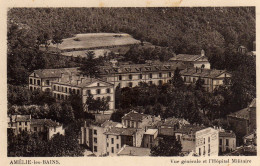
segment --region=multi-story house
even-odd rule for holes
[[[126,128],[112,128],[103,134],[107,135],[106,136],[107,151],[107,155],[113,156],[117,155],[117,154],[124,145],[132,146],[137,147],[141,147],[142,143],[143,136],[144,132],[144,129]]]
[[[89,95],[93,95],[94,100],[95,99],[101,99],[104,97],[108,102],[109,106],[109,110],[114,110],[115,106],[114,86],[112,84],[99,79],[84,77],[80,75],[66,75],[62,74],[62,76],[55,81],[53,81],[51,86],[52,92],[54,97],[58,99],[66,99],[72,94],[77,94],[81,96],[82,98],[82,102],[85,106],[85,104]]]
[[[67,74],[71,75],[72,73],[76,73],[78,72],[78,68],[60,68],[58,69],[42,69],[36,70],[31,74],[29,76],[29,89],[32,90],[40,89],[42,91],[51,91],[51,82],[53,81],[57,81],[62,75],[63,74]]]
[[[63,127],[60,123],[53,121],[50,119],[31,119],[31,123],[30,128],[31,128],[31,132],[45,132],[47,135],[47,139],[50,140],[54,135],[60,133],[58,134],[65,135],[65,131]]]
[[[244,136],[252,132],[256,129],[256,99],[254,99],[248,107],[233,113],[227,115],[227,119],[229,124],[234,132],[235,132],[237,137],[240,139]],[[240,141],[241,143],[241,140]]]
[[[169,60],[170,61],[177,62],[181,62],[187,65],[192,65],[194,67],[209,69],[210,69],[210,64],[207,57],[206,58],[204,50],[202,50],[200,55],[181,54],[179,54]]]
[[[234,132],[230,131],[221,130],[220,132],[219,130],[219,153],[234,151],[236,148],[236,136]]]
[[[117,86],[121,88],[126,87],[132,87],[140,85],[143,82],[148,83],[149,85],[153,84],[157,85],[161,85],[168,82],[172,79],[174,72],[177,68],[181,70],[185,68],[184,64],[180,62],[148,62],[145,64],[122,64],[116,65],[115,63],[111,65],[102,66],[100,67],[101,77],[108,82],[112,83],[116,88]]]
[[[122,118],[122,124],[127,127],[130,128],[143,128],[143,129],[150,125],[151,122],[159,121],[162,119],[159,117],[154,116],[141,113],[140,113],[133,111],[128,112],[130,113],[125,114]]]
[[[65,131],[61,123],[55,122],[50,119],[33,119],[32,120],[31,115],[12,115],[8,117],[10,119],[8,123],[9,129],[10,127],[13,131],[15,135],[16,135],[22,132],[23,131],[27,131],[28,133],[41,132],[46,134],[46,139],[50,140],[54,135],[60,133],[58,134],[64,135],[65,133]]]
[[[203,87],[204,87],[206,91],[211,92],[216,88],[224,84],[224,80],[227,79],[231,78],[231,74],[224,70],[207,69],[199,68],[195,67],[197,68],[187,68],[184,70],[180,71],[180,73],[183,79],[186,84],[195,84],[198,79],[201,78],[204,82]]]
[[[7,118],[9,119],[8,126],[9,128],[13,129],[15,135],[16,135],[22,132],[23,131],[28,131],[29,133],[30,129],[31,119],[31,115],[11,115]]]
[[[149,129],[144,133],[143,138],[143,147],[151,149],[153,146],[157,146],[158,145],[158,141],[156,140],[158,135],[158,129]]]
[[[199,156],[218,156],[218,152],[219,148],[218,140],[219,136],[218,135],[218,131],[210,127],[199,126],[191,125],[186,125],[175,131],[175,133],[176,139],[180,141],[182,145],[182,152],[188,154],[192,152]]]
[[[85,123],[84,126],[81,127],[81,131],[80,144],[82,144],[87,145],[96,156],[102,156],[107,155],[107,151],[106,136],[107,135],[103,134],[112,128],[121,128],[123,127],[122,124],[116,122],[110,121],[109,122],[108,120],[101,124],[97,123],[98,124],[89,124]]]

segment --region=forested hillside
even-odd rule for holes
[[[201,49],[204,49],[210,61],[213,68],[223,69],[227,69],[231,60],[227,61],[228,55],[236,51],[238,46],[243,45],[252,51],[252,42],[255,41],[255,8],[246,7],[244,8],[236,8],[231,8],[13,8],[8,11],[8,82],[14,84],[21,84],[27,80],[26,77],[31,71],[40,68],[73,66],[77,65],[69,59],[64,59],[60,60],[59,57],[53,57],[39,51],[38,48],[40,44],[45,44],[48,39],[63,38],[79,33],[98,32],[122,32],[131,34],[133,37],[142,41],[147,41],[153,44],[171,48],[176,54],[181,53],[200,53]],[[58,66],[57,61],[63,63]]]
[[[149,41],[156,45],[169,46],[174,48],[177,52],[186,53],[196,52],[203,48],[211,47],[221,48],[226,44],[232,43],[234,45],[240,44],[252,49],[251,43],[255,40],[255,12],[254,8],[57,8],[39,8],[31,9],[27,8],[23,9],[17,8],[10,10],[8,14],[9,18],[16,22],[24,24],[36,35],[43,33],[47,33],[51,36],[58,30],[66,36],[77,33],[98,32],[124,32],[129,33],[138,39]]]

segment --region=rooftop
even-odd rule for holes
[[[109,65],[105,66],[101,66],[100,69],[101,74],[109,74],[126,73],[133,73],[146,72],[150,72],[169,71],[174,71],[176,68],[183,69],[185,68],[185,65],[181,62],[152,62],[154,63],[144,64],[120,64],[116,66]]]
[[[140,121],[149,116],[150,115],[140,113],[133,111],[130,112],[126,114],[122,117],[123,120],[127,120]]]
[[[189,122],[182,118],[178,118],[173,117],[165,119],[165,121],[160,125],[165,126],[172,126],[178,123],[184,125],[186,125],[191,124]]]
[[[136,129],[132,128],[119,128],[116,127],[112,128],[108,131],[103,134],[110,135],[120,135],[131,136],[135,134],[136,133]]]
[[[101,123],[101,127],[110,127],[111,126],[112,128],[119,127],[117,128],[121,128],[124,126],[120,123],[111,121],[112,120],[106,120],[102,125]]]
[[[31,115],[12,115],[11,118],[12,118],[12,122],[26,122],[31,120]]]
[[[226,71],[224,70],[209,69],[193,68],[187,68],[184,70],[180,71],[181,76],[182,75],[186,75],[190,76],[190,75],[194,76],[203,77],[214,78],[224,73],[226,73]]]
[[[241,110],[230,114],[227,116],[234,117],[248,120],[249,118],[249,108],[245,108]]]
[[[143,134],[151,135],[155,135],[156,132],[158,132],[158,129],[149,129]]]
[[[79,75],[63,75],[60,79],[60,80],[54,82],[54,83],[58,83],[72,86],[82,87],[82,88],[87,86],[95,82],[101,82],[107,85],[112,86],[113,84],[107,82],[99,79],[86,77]]]
[[[41,125],[49,127],[53,127],[60,126],[60,124],[56,122],[51,120],[52,119],[31,119],[31,125]]]
[[[123,155],[126,156],[149,156],[150,154],[150,149],[148,148],[134,147],[126,145],[124,146],[123,146],[121,150],[118,153],[119,156]]]
[[[195,61],[201,58],[202,57],[206,57],[201,55],[197,55],[183,54],[179,54],[174,57],[169,60],[172,61]]]
[[[219,137],[229,137],[236,138],[236,136],[234,132],[230,131],[231,132],[223,131],[225,132],[221,131],[223,132],[220,131],[219,133]]]
[[[56,78],[61,77],[62,72],[63,74],[72,75],[74,72],[75,74],[78,73],[78,68],[76,67],[73,68],[66,68],[50,69],[42,69],[36,70],[33,72],[39,76],[39,77],[44,78]]]
[[[183,126],[179,129],[176,130],[177,133],[192,133],[193,132],[194,133],[203,129],[208,128],[204,126],[194,125],[185,125]]]

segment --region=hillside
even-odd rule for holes
[[[158,46],[169,47],[171,51],[177,54],[179,53],[198,54],[203,48],[213,68],[233,70],[236,69],[238,63],[245,64],[234,57],[230,58],[237,50],[238,46],[242,45],[246,46],[248,50],[252,50],[253,45],[252,42],[255,41],[255,7],[231,7],[229,8],[13,8],[8,11],[8,82],[14,84],[21,84],[26,83],[28,74],[35,69],[44,68],[68,67],[78,65],[78,64],[68,57],[54,56],[46,55],[46,53],[39,51],[39,46],[43,44],[48,46],[47,41],[52,40],[59,42],[61,39],[73,37],[74,34],[89,33],[126,33],[131,35],[135,40],[146,41]],[[234,59],[238,62],[232,64]]]
[[[128,33],[136,38],[151,42],[156,45],[167,46],[173,47],[176,52],[186,53],[199,52],[202,48],[206,50],[213,47],[216,48],[222,47],[226,44],[231,43],[237,45],[244,45],[250,49],[252,48],[252,43],[255,39],[255,9],[250,7],[242,8],[231,7],[233,8],[36,8],[32,9],[28,8],[13,8],[8,13],[9,19],[30,27],[30,29],[34,34],[46,33],[52,36],[55,32],[59,31],[66,37],[79,33],[112,32],[121,32]]]

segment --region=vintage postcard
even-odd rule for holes
[[[257,20],[259,13],[256,1],[200,1],[196,2],[172,0],[164,1],[140,1],[126,2],[104,1],[46,2],[34,1],[22,1],[2,2],[1,21],[1,51],[2,55],[1,90],[1,160],[4,165],[67,165],[143,165],[235,165],[260,165],[258,147],[257,130],[259,115],[257,111],[258,104],[257,91],[257,38]]]

